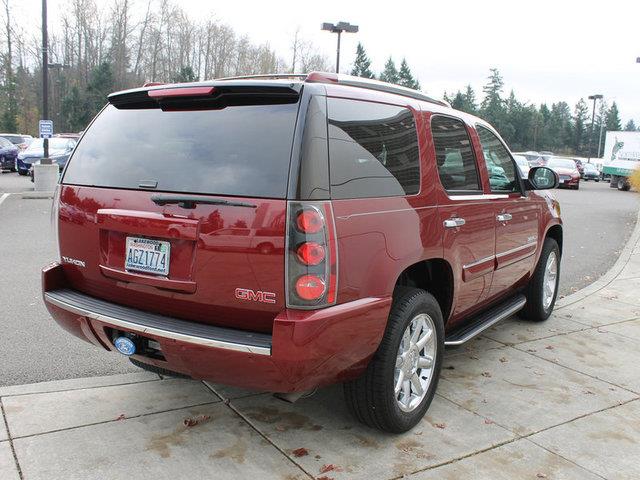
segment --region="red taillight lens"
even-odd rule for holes
[[[312,234],[317,233],[321,231],[323,227],[323,220],[319,212],[314,209],[306,209],[298,214],[296,221],[297,228],[302,232]]]
[[[296,280],[295,286],[297,295],[302,299],[308,301],[313,301],[322,297],[325,291],[325,282],[319,277],[315,275],[303,275]]]
[[[314,266],[320,264],[324,260],[325,256],[325,250],[323,246],[315,242],[305,242],[298,247],[297,252],[298,259],[305,265],[310,265]]]

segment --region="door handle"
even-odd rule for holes
[[[466,222],[465,219],[461,218],[452,218],[445,220],[443,223],[445,228],[455,228],[463,226]]]
[[[496,219],[501,222],[506,222],[511,220],[512,219],[512,215],[508,213],[501,213],[496,216]]]

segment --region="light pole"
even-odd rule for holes
[[[48,120],[49,115],[48,110],[48,42],[47,19],[47,0],[42,0],[42,73],[43,95],[43,104],[42,115],[44,120]],[[48,138],[43,139],[44,154],[41,160],[42,165],[50,164]]]
[[[341,21],[336,24],[328,23],[323,23],[321,27],[322,30],[331,32],[332,33],[337,33],[337,50],[336,69],[336,73],[339,73],[340,53],[341,32],[354,33],[358,33],[359,27],[346,22]]]
[[[588,99],[593,101],[592,119],[591,121],[589,138],[588,145],[588,163],[590,163],[591,155],[591,148],[593,133],[593,128],[595,116],[596,101],[603,98],[603,95],[599,94],[589,95]]]

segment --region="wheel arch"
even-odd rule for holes
[[[445,260],[441,258],[432,258],[430,259],[422,260],[406,267],[399,275],[395,283],[395,287],[403,286],[419,288],[426,290],[435,297],[441,309],[445,323],[450,316],[454,295],[454,286],[453,271],[451,265]]]
[[[557,243],[560,251],[560,255],[562,255],[563,247],[563,232],[562,225],[558,224],[555,224],[548,228],[545,234],[545,239],[550,238],[554,239]]]

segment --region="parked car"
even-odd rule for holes
[[[8,140],[3,137],[0,137],[0,171],[8,170],[12,171],[16,171],[16,160],[18,153],[18,147]]]
[[[533,151],[528,151],[526,152],[515,152],[514,155],[519,155],[525,157],[529,163],[529,167],[545,166],[547,160],[545,160],[541,154],[537,152]]]
[[[576,164],[574,160],[564,158],[554,157],[548,161],[547,166],[556,172],[559,177],[559,188],[567,187],[565,188],[579,189],[580,175]]]
[[[581,177],[582,177],[584,170],[583,164],[581,160],[577,159],[570,159],[573,160],[575,162],[576,166]]]
[[[520,155],[514,154],[513,157],[520,170],[520,171],[522,178],[528,178],[528,175],[531,167],[530,167],[529,163],[526,158],[522,155]]]
[[[43,139],[38,138],[33,141],[26,150],[19,152],[16,164],[20,175],[27,175],[32,168],[33,164],[37,163],[42,159],[44,152]],[[77,141],[75,139],[60,137],[49,138],[49,156],[54,164],[56,163],[62,171]]]
[[[584,171],[582,178],[586,181],[591,180],[595,180],[596,182],[600,182],[600,173],[596,167],[596,166],[591,163],[583,163]]]
[[[405,432],[421,420],[435,395],[445,347],[460,345],[516,311],[533,322],[548,319],[556,299],[563,239],[559,205],[549,192],[536,191],[557,186],[558,176],[547,167],[532,168],[527,179],[521,180],[511,153],[495,130],[482,119],[460,112],[418,91],[362,78],[315,72],[300,78],[245,77],[194,84],[161,85],[116,93],[86,131],[69,160],[55,196],[54,208],[60,259],[43,270],[43,298],[50,313],[65,330],[104,349],[128,355],[135,365],[157,372],[176,372],[199,379],[278,393],[291,401],[321,385],[343,382],[348,405],[358,420],[389,432]],[[201,235],[230,228],[241,230],[244,238],[263,232],[282,246],[260,252],[248,238],[222,249],[228,231],[209,243]],[[494,166],[492,182],[487,157]]]
[[[23,150],[27,148],[29,144],[33,141],[33,137],[31,135],[17,134],[6,134],[0,133],[0,137],[4,138],[8,140],[15,145],[21,150]]]

